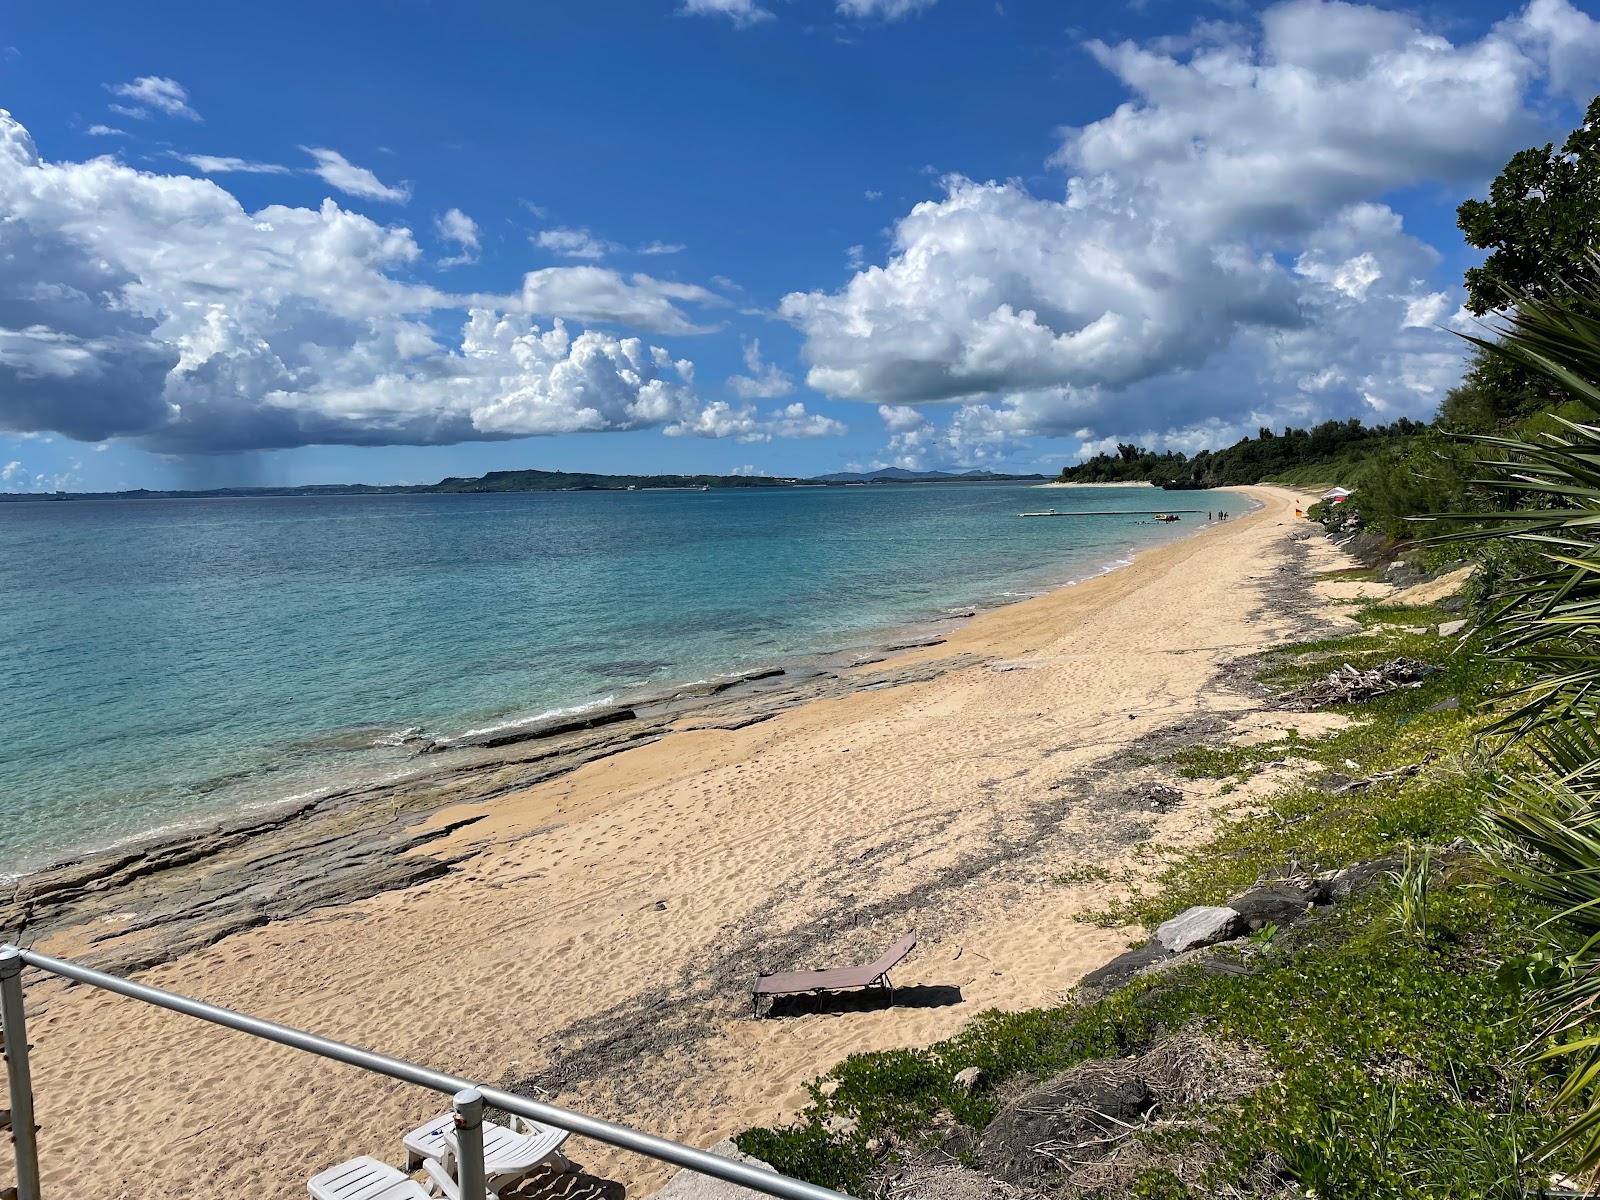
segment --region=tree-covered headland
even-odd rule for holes
[[[1325,422],[1308,429],[1266,429],[1221,450],[1159,453],[1126,443],[1061,471],[1062,482],[1149,482],[1166,488],[1194,488],[1274,482],[1302,486],[1344,486],[1359,494],[1346,511],[1396,537],[1405,536],[1410,516],[1490,509],[1516,500],[1472,482],[1480,473],[1471,464],[1494,446],[1470,438],[1539,438],[1583,417],[1582,406],[1550,375],[1486,345],[1493,335],[1476,343],[1461,380],[1446,396],[1429,424],[1405,419],[1373,427],[1354,420]],[[1514,155],[1491,184],[1486,198],[1465,200],[1458,208],[1458,224],[1469,245],[1487,252],[1483,263],[1465,272],[1466,306],[1492,330],[1526,303],[1557,303],[1600,287],[1600,99],[1589,105],[1583,123],[1562,143],[1529,148]]]

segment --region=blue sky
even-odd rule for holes
[[[1452,213],[1518,147],[1562,136],[1599,84],[1600,23],[1568,0],[1388,8],[1337,3],[1068,5],[1030,0],[652,0],[564,5],[454,2],[116,5],[0,3],[0,218],[0,489],[424,480],[506,467],[806,473],[879,465],[1045,471],[1119,438],[1190,449],[1227,442],[1263,423],[1428,415],[1459,372],[1461,244]]]

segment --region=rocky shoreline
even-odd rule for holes
[[[874,648],[841,651],[783,667],[769,666],[683,686],[621,704],[440,739],[414,738],[418,767],[399,778],[341,789],[122,846],[66,859],[19,878],[0,907],[0,939],[27,944],[65,933],[78,957],[99,968],[125,974],[164,963],[242,930],[426,882],[446,873],[461,857],[431,853],[429,846],[482,817],[428,824],[425,818],[450,806],[496,799],[682,730],[743,729],[810,701],[922,682],[979,661],[970,654],[895,666],[890,655],[942,645],[944,637],[915,632],[936,627],[929,621]],[[964,610],[938,619],[939,628],[972,617],[976,611]]]

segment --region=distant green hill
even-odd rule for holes
[[[794,485],[805,481],[794,478],[734,475],[615,475],[535,470],[492,471],[477,478],[449,477],[435,484],[412,489],[419,492],[455,493],[650,489],[751,488]]]
[[[198,498],[254,498],[367,494],[491,493],[577,491],[744,489],[803,486],[841,486],[857,483],[912,483],[1025,481],[1045,479],[1044,475],[1000,475],[982,470],[958,474],[890,469],[868,473],[841,473],[813,478],[742,475],[684,475],[670,474],[624,475],[536,470],[493,471],[476,478],[449,477],[431,485],[308,485],[296,487],[247,487],[201,490],[135,490],[99,493],[0,493],[0,502],[66,501],[87,499],[144,500]]]
[[[0,501],[101,499],[247,498],[334,495],[530,492],[552,491],[735,488],[794,486],[807,480],[758,476],[670,475],[613,475],[536,470],[493,471],[476,478],[449,477],[433,484],[407,485],[309,485],[294,487],[247,487],[201,490],[138,490],[102,493],[0,493]]]

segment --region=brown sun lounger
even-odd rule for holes
[[[915,930],[909,930],[875,962],[862,966],[810,971],[799,971],[759,976],[752,994],[754,1015],[759,1016],[760,997],[805,993],[818,993],[858,988],[886,988],[889,1000],[893,1002],[893,987],[889,974],[917,944]]]

